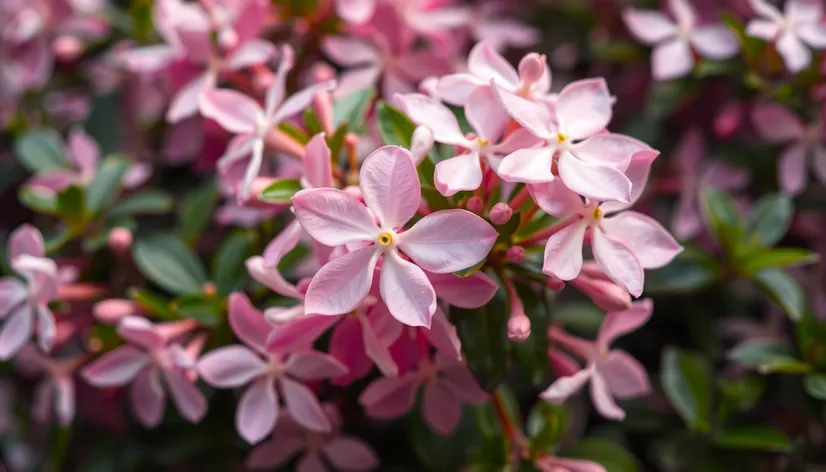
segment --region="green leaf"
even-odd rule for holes
[[[109,205],[121,186],[121,180],[127,169],[129,164],[127,160],[119,156],[111,156],[105,158],[97,170],[92,180],[88,185],[86,189],[86,206],[89,212],[92,216],[96,216],[105,208]]]
[[[174,204],[172,196],[162,190],[154,189],[150,189],[137,192],[114,204],[107,214],[108,217],[114,218],[139,214],[161,214],[171,211]]]
[[[189,318],[194,319],[203,326],[208,327],[214,327],[220,324],[223,320],[223,310],[220,299],[206,295],[198,294],[184,295],[178,298],[173,302],[173,306],[179,318]]]
[[[218,198],[218,190],[214,180],[210,180],[198,188],[189,193],[184,199],[179,212],[179,227],[178,232],[184,240],[189,244],[194,243],[208,224],[213,214],[213,210]]]
[[[562,456],[594,461],[604,466],[607,472],[636,472],[640,470],[639,464],[636,458],[628,451],[618,443],[604,438],[591,437],[583,439],[574,445],[564,450]]]
[[[556,305],[555,304],[551,317],[554,323],[561,323],[568,329],[584,334],[596,334],[598,331],[605,317],[605,312],[594,306],[592,302],[588,301],[571,301]]]
[[[283,132],[287,135],[303,145],[307,144],[311,138],[306,132],[296,125],[287,121],[283,121],[278,125],[279,130]]]
[[[171,308],[168,300],[146,289],[140,288],[130,288],[128,292],[129,297],[139,305],[144,310],[148,313],[164,320],[172,320],[176,319],[174,313]]]
[[[811,374],[806,377],[804,381],[805,390],[811,397],[821,400],[826,400],[826,374]]]
[[[712,285],[718,280],[719,276],[715,261],[705,262],[685,256],[681,253],[672,262],[660,269],[653,270],[646,274],[646,291],[653,293],[695,293]]]
[[[385,144],[396,145],[409,149],[411,144],[413,133],[416,127],[402,111],[389,105],[388,103],[382,101],[378,103],[377,112],[377,116],[380,135]]]
[[[304,123],[306,127],[312,136],[322,132],[323,129],[316,116],[312,109],[308,107],[304,111],[303,115],[304,119]]]
[[[364,125],[368,111],[376,94],[376,88],[370,87],[353,92],[336,101],[333,111],[333,117],[334,123],[337,127],[346,122],[352,132],[359,134]]]
[[[484,259],[479,262],[471,267],[454,272],[453,274],[460,278],[466,278],[470,276],[479,270],[485,265],[486,259]]]
[[[790,348],[777,340],[755,338],[742,342],[728,352],[728,358],[732,361],[746,367],[753,368],[763,374],[777,372],[790,373],[803,373],[811,371],[811,366],[796,358]]]
[[[63,152],[62,141],[58,133],[52,129],[42,129],[24,134],[14,142],[15,153],[21,165],[31,172],[35,173],[47,170],[63,168],[67,167]]]
[[[756,450],[789,453],[793,448],[793,444],[790,438],[782,432],[772,427],[761,425],[754,425],[752,426],[745,426],[733,427],[713,436],[712,440],[718,446],[737,449]]]
[[[732,255],[741,241],[743,233],[743,223],[734,202],[730,196],[719,190],[711,188],[707,188],[702,192],[700,200],[701,212],[707,229],[723,247],[727,254]]]
[[[531,450],[538,453],[551,453],[553,447],[563,439],[567,430],[570,421],[571,413],[565,405],[558,405],[543,401],[539,401],[534,406],[528,416],[526,426],[527,434],[531,441]]]
[[[739,62],[733,60],[719,61],[704,59],[702,59],[695,69],[694,75],[699,78],[703,78],[717,76],[732,75],[736,75],[738,76],[742,74],[742,68]]]
[[[746,412],[752,409],[760,399],[765,389],[765,382],[764,378],[755,376],[748,376],[730,379],[726,379],[721,382],[721,389],[724,399],[737,410],[742,412]]]
[[[139,269],[148,279],[170,292],[178,295],[200,293],[204,284],[207,280],[206,273],[201,263],[193,252],[182,240],[175,236],[166,234],[153,234],[148,236],[140,237],[135,241],[132,252],[134,260]]]
[[[452,307],[450,311],[451,315],[451,321],[456,325],[468,366],[484,389],[490,391],[501,382],[505,375],[508,365],[509,340],[507,334],[507,312],[504,291],[500,289],[491,301],[483,307],[472,309]]]
[[[774,302],[784,310],[793,321],[799,321],[802,317],[805,311],[806,303],[805,295],[799,283],[791,276],[785,272],[779,269],[765,269],[757,272],[753,276],[753,280]]]
[[[684,352],[672,347],[667,347],[663,355],[660,376],[662,387],[669,400],[679,414],[692,429],[703,431],[708,431],[711,427],[709,420],[710,406],[711,384],[709,368],[702,357]]]
[[[86,218],[86,209],[84,201],[84,192],[82,188],[76,185],[71,185],[59,193],[56,198],[57,210],[62,220],[71,228],[79,228],[83,225]]]
[[[291,198],[302,188],[299,179],[278,179],[260,193],[259,198],[260,199],[269,203],[280,204],[291,204]]]
[[[232,291],[240,289],[248,281],[248,275],[245,265],[245,260],[252,255],[252,242],[247,234],[243,232],[234,232],[223,242],[215,256],[212,267],[213,280],[220,296],[228,296]]]
[[[777,268],[816,263],[820,260],[819,255],[802,248],[774,248],[770,249],[766,249],[741,257],[740,269],[747,275],[753,275],[754,273],[764,269]]]
[[[42,193],[22,185],[20,188],[18,197],[22,205],[37,212],[52,215],[58,212],[57,202],[55,197],[47,196]]]
[[[789,197],[778,194],[762,196],[755,204],[749,215],[747,226],[747,235],[750,240],[754,240],[763,246],[768,247],[772,246],[779,242],[789,229],[794,211],[793,204]]]
[[[348,130],[348,126],[345,124],[341,124],[331,136],[325,136],[326,143],[331,153],[331,159],[334,166],[339,162],[339,158]]]

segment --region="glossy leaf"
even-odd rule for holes
[[[15,155],[23,167],[33,173],[67,167],[67,163],[64,157],[62,140],[56,131],[52,129],[42,129],[27,133],[17,139],[14,144]]]
[[[784,310],[793,321],[799,321],[804,314],[806,307],[806,302],[805,295],[801,286],[794,278],[787,273],[779,269],[764,269],[754,274],[753,277],[754,282],[763,290],[765,294]]]
[[[743,366],[753,368],[764,374],[773,372],[796,373],[808,372],[812,368],[807,364],[796,358],[790,348],[777,340],[756,338],[744,341],[727,353],[730,360]]]
[[[693,429],[704,431],[710,430],[710,423],[709,416],[710,412],[711,380],[709,369],[704,359],[696,355],[681,351],[672,347],[667,347],[663,353],[660,376],[662,387],[671,404],[689,426]]]
[[[755,204],[749,215],[747,226],[747,234],[749,239],[754,240],[763,246],[768,247],[773,246],[782,239],[790,227],[794,209],[791,199],[785,195],[775,194],[761,197]]]
[[[129,162],[121,156],[111,156],[104,159],[97,170],[93,179],[88,185],[86,189],[86,205],[90,214],[94,216],[98,214],[111,203],[115,195],[121,187],[121,180],[128,168]]]
[[[745,426],[733,427],[713,436],[713,441],[716,445],[729,448],[767,451],[788,453],[792,451],[793,444],[790,438],[782,432],[774,428],[763,425],[754,425],[752,426]]]
[[[166,234],[155,234],[137,238],[133,246],[132,252],[135,263],[143,274],[150,280],[171,293],[181,295],[201,292],[203,285],[207,280],[206,273],[200,261],[192,251],[185,245],[183,241],[175,236]]]
[[[299,179],[280,179],[274,182],[259,194],[259,199],[269,203],[278,204],[291,204],[291,198],[302,188]]]

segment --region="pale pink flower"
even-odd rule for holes
[[[11,268],[23,278],[24,282],[15,277],[0,277],[0,317],[5,320],[0,333],[0,359],[9,359],[27,343],[33,332],[37,334],[38,344],[41,349],[48,352],[54,343],[56,332],[55,319],[47,304],[57,298],[57,291],[61,281],[61,275],[55,261],[45,257],[45,244],[41,233],[31,225],[24,224],[11,233],[8,244],[8,255]]]
[[[646,182],[651,163],[659,153],[651,150],[637,152],[627,172],[634,183],[634,188],[631,203],[584,201],[578,195],[556,182],[530,186],[531,193],[538,206],[549,214],[565,218],[570,224],[548,237],[545,250],[543,272],[563,280],[572,280],[579,274],[583,264],[582,251],[586,233],[590,234],[590,242],[595,260],[605,275],[636,297],[642,293],[644,278],[643,269],[659,268],[666,265],[683,249],[658,222],[648,216],[632,211],[625,211],[641,194]]]
[[[383,377],[376,380],[365,389],[359,398],[359,403],[364,407],[367,414],[373,418],[386,419],[396,418],[404,415],[413,407],[417,390],[422,386],[422,413],[425,421],[431,429],[442,435],[448,435],[455,429],[461,418],[463,402],[475,405],[483,404],[489,395],[481,389],[471,373],[464,364],[457,360],[437,354],[433,361],[425,357],[419,364],[417,370],[409,372],[399,377]]]
[[[335,7],[337,15],[346,22],[358,25],[368,22],[372,17],[375,11],[377,0],[335,0]]]
[[[544,472],[606,472],[605,467],[600,464],[588,460],[559,458],[554,456],[546,455],[534,461],[534,464],[539,471]]]
[[[806,165],[808,160],[812,167],[814,174],[820,182],[826,184],[826,144],[822,135],[822,123],[816,122],[808,126],[795,114],[783,106],[776,104],[764,104],[755,107],[752,116],[753,122],[758,132],[766,139],[774,143],[789,144],[781,154],[778,161],[778,178],[781,189],[787,194],[795,195],[803,191],[806,185]]]
[[[473,12],[468,25],[475,39],[489,43],[496,50],[501,51],[508,47],[522,48],[538,44],[542,36],[541,30],[510,18],[506,18],[503,11],[504,3],[494,0],[474,6]]]
[[[822,4],[820,0],[787,0],[783,13],[778,8],[764,0],[749,0],[751,7],[759,17],[750,21],[747,26],[745,33],[749,36],[775,42],[777,50],[782,57],[788,70],[793,73],[797,73],[805,68],[811,63],[812,55],[807,45],[815,49],[826,49],[826,25],[823,21],[823,15]]]
[[[582,196],[598,200],[613,200],[629,202],[631,197],[631,182],[624,173],[634,152],[648,148],[645,144],[626,136],[603,132],[611,119],[613,102],[604,79],[588,79],[574,82],[566,86],[560,93],[555,105],[555,117],[545,105],[529,101],[499,87],[491,80],[496,97],[511,117],[536,136],[546,141],[545,145],[516,151],[504,157],[497,172],[505,181],[532,183],[554,182],[556,172],[564,185]]]
[[[373,470],[378,466],[379,461],[377,456],[367,443],[356,437],[341,434],[340,429],[341,418],[332,403],[321,406],[334,429],[328,433],[322,433],[305,428],[287,412],[276,426],[272,438],[254,448],[246,460],[246,466],[251,469],[262,469],[271,470],[283,465],[296,454],[304,451],[304,455],[297,461],[296,470],[300,471],[325,472],[329,470],[362,471]]]
[[[347,368],[332,356],[311,350],[306,346],[302,351],[291,354],[284,352],[267,352],[267,339],[273,328],[251,304],[248,298],[239,292],[230,295],[229,308],[229,321],[234,332],[245,345],[232,345],[219,348],[207,353],[198,361],[197,368],[204,381],[217,388],[232,388],[248,385],[239,403],[236,415],[236,427],[240,435],[250,443],[258,443],[271,432],[279,418],[280,401],[279,397],[283,397],[286,408],[301,425],[316,431],[330,431],[331,425],[322,410],[314,393],[300,381],[339,377],[347,373]]]
[[[523,57],[516,69],[496,51],[492,44],[486,41],[481,41],[473,47],[468,57],[467,72],[448,75],[441,78],[435,88],[439,97],[453,105],[464,106],[468,101],[470,93],[478,86],[487,86],[492,80],[501,88],[528,100],[552,104],[556,96],[550,94],[551,84],[551,72],[544,57],[536,53],[530,53]]]
[[[75,415],[75,390],[73,375],[76,369],[82,365],[86,357],[82,355],[64,359],[53,359],[44,355],[33,345],[29,344],[23,347],[15,359],[21,370],[28,375],[43,377],[35,389],[33,409],[33,415],[40,422],[45,423],[55,417],[61,426],[66,427],[70,425]]]
[[[335,189],[305,189],[296,194],[293,200],[296,215],[303,228],[318,242],[331,247],[350,245],[352,251],[333,259],[322,267],[310,283],[305,299],[305,309],[308,314],[338,315],[354,310],[367,295],[373,283],[374,270],[381,258],[380,292],[392,315],[401,322],[413,326],[428,326],[436,307],[436,294],[422,269],[437,273],[448,273],[472,266],[486,257],[497,237],[494,228],[478,216],[464,210],[442,210],[427,215],[405,232],[402,227],[415,215],[421,202],[421,189],[415,165],[410,152],[399,147],[383,146],[366,158],[360,172],[360,185],[366,206],[349,193]],[[413,263],[402,258],[399,250],[412,259]]]
[[[623,13],[623,20],[633,35],[645,44],[654,46],[651,60],[654,80],[666,80],[681,77],[689,73],[695,64],[692,48],[704,57],[717,60],[727,59],[736,54],[738,47],[737,37],[724,25],[712,25],[698,26],[697,15],[688,0],[669,0],[670,10],[676,20],[676,23],[660,11],[627,9]]]
[[[419,94],[397,95],[394,98],[415,125],[426,126],[432,133],[435,141],[459,147],[467,151],[457,156],[440,161],[435,165],[434,182],[438,191],[446,196],[450,196],[464,190],[476,190],[481,184],[484,176],[482,161],[495,172],[498,168],[503,156],[518,149],[534,146],[540,144],[539,140],[525,130],[518,130],[499,143],[509,122],[509,117],[497,102],[490,85],[478,86],[469,94],[465,112],[466,119],[474,129],[475,134],[467,137],[461,131],[455,116],[448,108],[432,98]]]
[[[225,129],[238,135],[231,142],[218,164],[221,168],[231,166],[234,162],[252,154],[237,195],[242,202],[250,198],[249,189],[253,181],[258,174],[262,165],[265,142],[265,138],[281,121],[302,111],[310,104],[315,94],[335,87],[335,82],[327,82],[310,86],[284,100],[286,75],[292,68],[292,49],[285,45],[283,52],[283,57],[274,82],[267,90],[265,104],[263,108],[254,100],[239,92],[228,89],[216,89],[205,92],[201,98],[201,111],[203,115],[216,121]]]
[[[541,399],[554,403],[561,403],[579,390],[586,382],[591,381],[591,398],[598,412],[608,419],[621,420],[625,417],[625,412],[616,405],[614,398],[626,399],[646,395],[650,390],[649,380],[644,367],[624,350],[610,349],[610,344],[618,337],[633,331],[647,322],[651,315],[653,306],[650,298],[636,303],[628,310],[608,313],[605,318],[595,341],[590,341],[570,336],[557,327],[551,329],[550,335],[553,342],[587,361],[587,366],[572,375],[558,378],[550,387],[540,394]]]
[[[99,388],[121,387],[131,383],[130,400],[134,414],[143,425],[149,428],[155,427],[161,422],[165,408],[165,399],[167,390],[180,415],[192,423],[200,422],[207,410],[206,399],[187,374],[194,368],[196,353],[203,342],[196,339],[186,348],[174,341],[197,326],[192,319],[154,324],[144,318],[136,316],[128,316],[121,319],[117,327],[117,334],[128,343],[109,352],[86,366],[80,374],[90,384]]]

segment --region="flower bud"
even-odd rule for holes
[[[140,306],[134,301],[126,299],[107,299],[94,304],[92,312],[96,320],[106,324],[117,324],[123,318],[127,316],[141,314]]]
[[[439,77],[431,76],[422,80],[419,84],[419,92],[428,96],[438,99],[439,97],[438,91]]]
[[[530,335],[531,323],[528,317],[523,313],[517,313],[515,317],[512,312],[507,324],[508,330],[508,336],[510,340],[517,342],[524,342]]]
[[[723,109],[719,111],[713,122],[713,128],[718,138],[729,138],[734,135],[741,125],[743,116],[743,106],[738,102],[734,102],[726,105]]]
[[[331,94],[327,91],[322,91],[315,94],[312,100],[312,106],[320,125],[325,133],[332,135],[335,131],[333,116],[333,104]]]
[[[481,199],[476,196],[472,196],[474,197],[469,198],[466,204],[466,208],[470,211],[477,214],[481,214],[484,210],[484,205]]]
[[[519,75],[524,86],[529,86],[538,82],[542,77],[545,71],[545,56],[539,54],[534,52],[535,53],[530,53],[523,57],[518,66]]]
[[[109,232],[108,239],[108,246],[113,253],[120,257],[128,256],[134,240],[132,233],[128,228],[118,227],[113,229]]]
[[[547,288],[555,292],[561,292],[565,287],[566,283],[554,275],[549,275],[546,284]]]
[[[506,251],[506,257],[508,261],[514,263],[518,263],[524,261],[525,257],[526,257],[526,253],[525,249],[520,246],[513,246]]]
[[[500,202],[494,205],[490,212],[490,219],[493,224],[498,225],[502,225],[508,222],[511,218],[513,214],[513,211],[510,206],[505,203]]]
[[[597,307],[607,312],[620,311],[630,308],[631,304],[631,298],[627,291],[611,281],[603,279],[592,278],[581,274],[570,283],[591,300]]]
[[[418,165],[430,151],[434,142],[433,133],[428,127],[422,126],[418,126],[414,131],[412,138],[411,146],[410,150],[415,163]]]

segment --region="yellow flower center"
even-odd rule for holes
[[[391,233],[387,232],[383,232],[379,235],[378,239],[378,243],[382,246],[386,247],[390,245],[393,241],[393,237]]]
[[[560,143],[565,143],[568,139],[566,135],[564,133],[558,132],[557,135],[557,141]]]
[[[484,147],[488,145],[489,144],[489,140],[482,138],[478,138],[477,141],[480,147]]]
[[[593,218],[598,221],[603,217],[603,211],[598,207],[597,207],[593,209]]]

